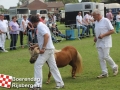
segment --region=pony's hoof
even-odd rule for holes
[[[46,83],[47,84],[49,84],[48,80]]]
[[[74,79],[77,77],[72,77]]]

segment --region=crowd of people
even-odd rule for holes
[[[81,12],[78,12],[78,15],[76,17],[76,24],[78,31],[78,37],[81,39],[85,37],[85,36],[89,37],[91,35],[90,32],[90,28],[92,28],[93,37],[95,35],[94,30],[94,20],[91,12],[90,14],[89,12],[85,14],[85,17],[84,15],[82,19],[82,17]],[[82,27],[82,31],[80,34],[80,30]]]
[[[5,50],[5,44],[6,38],[10,40],[11,40],[10,45],[10,50],[16,50],[16,44],[18,40],[18,34],[20,37],[20,44],[21,48],[24,48],[24,35],[27,35],[28,37],[28,44],[31,43],[37,43],[37,31],[36,27],[34,27],[30,20],[31,16],[31,14],[28,18],[26,15],[23,15],[21,21],[17,20],[17,16],[13,16],[11,20],[12,21],[8,21],[4,15],[2,14],[0,14],[0,51],[3,52],[7,52],[9,51]],[[61,37],[64,38],[70,38],[68,37],[67,37],[61,33],[58,29],[56,25],[56,18],[55,14],[51,15],[53,14],[48,14],[48,16],[47,20],[45,16],[40,16],[40,15],[38,12],[36,16],[38,16],[40,18],[40,22],[41,22],[45,24],[50,28],[51,32],[51,33],[55,34],[56,32],[56,35]],[[52,35],[52,40],[55,41],[55,37],[53,36]],[[57,43],[57,40],[56,41]]]
[[[82,14],[81,12],[78,12],[78,15],[76,17],[76,24],[78,31],[78,37],[81,39],[87,36],[88,37],[91,35],[90,28],[92,29],[92,35],[95,36],[94,27],[95,29],[95,23],[94,25],[95,21],[93,17],[93,14],[88,12],[82,17],[81,13]],[[109,10],[106,14],[106,18],[108,18],[109,19],[111,23],[116,25],[116,33],[119,33],[120,31],[120,11],[118,11],[118,13],[115,17],[112,13],[112,10]],[[117,20],[114,20],[114,16],[115,18]],[[80,30],[80,29],[82,29],[81,33]]]

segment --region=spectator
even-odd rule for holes
[[[40,21],[42,21],[40,13],[37,13],[38,18],[39,16]]]
[[[17,41],[20,28],[19,27],[18,23],[16,21],[17,19],[14,15],[12,18],[12,22],[11,20],[9,24],[10,31],[11,41],[10,46],[10,50],[16,50],[16,45]]]
[[[89,14],[91,13],[87,12],[85,16],[83,18],[83,26],[84,24],[87,28],[86,32],[86,36],[89,37],[90,35],[89,24],[90,24],[89,21]]]
[[[48,18],[47,25],[49,27],[51,27],[53,22],[53,18],[51,14],[48,14]]]
[[[56,23],[56,16],[57,15],[53,14],[53,23],[57,24]]]
[[[68,36],[67,36],[63,34],[60,32],[55,24],[52,24],[51,31],[55,36],[59,36],[63,38],[69,39],[71,36],[72,35]]]
[[[45,16],[43,16],[42,15],[41,20],[40,22],[44,22],[42,23],[47,24],[45,18]]]
[[[20,25],[21,30],[20,33],[20,44],[22,48],[24,48],[23,41],[23,35],[26,34],[27,30],[26,32],[27,26],[29,27],[28,23],[30,22],[27,20],[27,16],[25,15],[24,15]]]
[[[33,26],[30,20],[30,19],[32,16],[30,14],[29,18],[29,22],[27,26],[27,30],[28,40],[28,44],[33,43],[37,43],[36,36],[36,30]]]
[[[4,15],[0,14],[0,42],[1,46],[0,44],[0,50],[3,52],[7,52],[9,51],[5,50],[5,44],[6,38],[7,26],[5,21],[4,20]]]
[[[91,26],[92,30],[93,36],[95,36],[94,27],[95,27],[94,20],[92,13],[89,15],[89,24],[90,22],[89,27],[90,25],[89,29]]]
[[[113,17],[112,10],[108,10],[110,11],[106,14],[106,18],[108,18],[111,22],[112,24],[113,19],[114,15]]]
[[[116,16],[116,33],[119,33],[120,31],[120,10]]]
[[[76,17],[76,23],[78,30],[78,36],[81,40],[82,37],[84,37],[85,32],[87,28],[86,26],[82,25],[82,18],[81,13],[80,11]],[[83,36],[80,36],[80,28],[82,28],[82,32],[81,35]]]

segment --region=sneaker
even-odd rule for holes
[[[79,35],[79,39],[82,39],[81,35],[80,37]]]
[[[61,40],[57,40],[57,42],[61,42]]]
[[[118,73],[118,64],[117,66],[113,68],[113,74],[115,77]]]
[[[30,88],[29,90],[43,90],[39,87],[32,87],[34,88]]]
[[[6,50],[2,51],[5,52],[9,52]]]
[[[98,76],[96,77],[98,78],[104,78],[108,77],[108,74],[102,74]]]
[[[64,85],[60,86],[56,86],[55,88],[57,89],[64,88]]]

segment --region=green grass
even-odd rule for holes
[[[92,35],[91,37],[80,40],[76,39],[77,40],[67,40],[69,41],[63,40],[62,42],[58,43],[54,43],[56,49],[60,49],[68,45],[74,46],[80,53],[83,59],[83,73],[82,71],[81,75],[77,75],[76,79],[73,79],[72,80],[70,70],[71,72],[71,67],[69,66],[64,67],[59,69],[65,84],[65,88],[60,90],[120,90],[120,74],[114,77],[112,71],[112,70],[108,64],[109,76],[108,78],[98,79],[95,77],[101,74],[101,71],[99,63],[97,51],[95,47],[96,46],[93,46],[93,39]],[[29,63],[30,55],[27,48],[22,49],[18,48],[18,49],[14,51],[10,51],[7,53],[0,53],[0,74],[3,74],[10,75],[17,78],[32,78],[34,74],[34,65]],[[120,65],[120,34],[114,34],[112,35],[113,39],[113,46],[110,53],[111,56],[118,65]],[[45,64],[43,67],[43,89],[41,90],[56,90],[52,88],[56,87],[55,86],[55,83],[53,78],[52,76],[50,84],[46,85],[48,70],[48,66]],[[20,81],[18,82],[13,82],[11,83],[28,84],[33,84],[35,83],[31,81],[31,82]],[[28,90],[28,88],[18,88],[20,89],[15,88],[11,88],[11,90]],[[7,40],[6,45],[7,43],[6,47],[9,46],[9,40]],[[6,90],[8,89],[4,88],[0,87],[0,90]],[[19,41],[18,44],[16,45],[19,45]],[[63,28],[65,29],[64,26]]]

